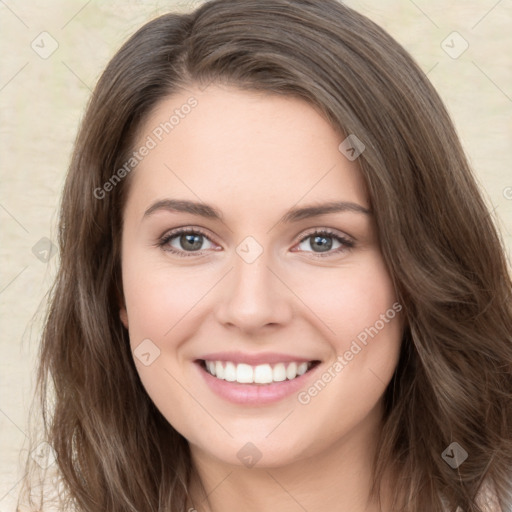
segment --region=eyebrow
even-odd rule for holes
[[[368,215],[373,214],[370,210],[356,203],[344,201],[334,201],[321,204],[291,208],[276,224],[297,222],[304,219],[331,213],[346,212],[353,212]],[[164,199],[152,204],[144,213],[143,220],[158,211],[181,212],[221,221],[223,220],[223,216],[219,210],[212,206],[207,204],[188,200]]]

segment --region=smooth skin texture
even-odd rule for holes
[[[198,511],[345,511],[358,512],[379,510],[375,503],[366,506],[375,443],[382,414],[382,397],[397,365],[403,327],[402,313],[397,315],[306,405],[299,403],[296,393],[268,406],[234,405],[215,395],[200,377],[194,360],[209,352],[236,350],[249,353],[281,352],[323,361],[315,373],[319,379],[362,331],[371,326],[396,302],[395,292],[381,253],[373,216],[353,211],[330,213],[293,222],[278,223],[288,209],[342,200],[370,208],[357,161],[351,162],[337,148],[344,139],[310,104],[295,98],[212,85],[203,91],[195,88],[175,94],[159,104],[141,130],[138,148],[157,127],[193,95],[199,104],[135,167],[123,215],[122,274],[125,304],[121,308],[121,319],[128,329],[132,351],[146,338],[159,348],[160,356],[147,367],[134,355],[135,364],[148,395],[171,425],[189,441],[197,475],[209,495],[205,500],[196,479],[192,489],[193,504]],[[187,200],[210,204],[222,213],[222,220],[162,209],[143,215],[152,204],[165,199]],[[176,228],[200,229],[207,235],[198,239],[196,252],[176,236],[160,247],[159,240]],[[250,235],[264,250],[250,265],[236,253],[237,246]],[[354,242],[351,248],[333,238],[326,239],[333,247],[324,253],[310,234],[327,229]],[[244,467],[236,453],[250,441],[263,455],[253,468]],[[169,252],[169,248],[185,253],[185,257]]]

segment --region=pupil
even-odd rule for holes
[[[186,234],[181,236],[180,244],[181,243],[183,248],[187,248],[191,250],[199,250],[201,246],[202,242],[201,240],[202,236],[203,235],[193,234]],[[186,245],[189,244],[191,245]]]
[[[324,252],[330,250],[332,246],[332,240],[330,237],[316,236],[314,238],[314,244],[319,244],[318,246],[320,250],[320,252]]]

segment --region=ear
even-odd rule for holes
[[[126,307],[123,305],[120,309],[120,317],[121,321],[126,329],[128,329],[128,317]]]
[[[118,287],[116,289],[117,300],[120,308],[119,313],[121,321],[126,329],[128,329],[128,317],[127,310],[122,292],[121,293]]]

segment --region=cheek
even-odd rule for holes
[[[137,371],[148,396],[175,429],[182,433],[187,432],[189,418],[191,413],[184,414],[190,407],[190,398],[183,374],[191,370],[182,364],[186,356],[180,347],[187,347],[187,341],[194,336],[197,326],[195,316],[199,311],[200,300],[214,283],[212,275],[199,277],[197,271],[176,268],[172,269],[135,251],[123,260],[123,288],[128,315],[128,325],[130,344]],[[205,429],[212,427],[200,412],[195,411],[194,424],[201,425],[203,420]]]
[[[393,375],[399,356],[403,330],[402,306],[398,303],[391,279],[379,253],[374,252],[361,259],[357,264],[323,273],[326,269],[316,269],[314,278],[308,284],[308,295],[304,283],[298,295],[307,297],[307,306],[315,313],[317,329],[322,332],[331,349],[331,358],[310,388],[302,390],[297,400],[309,411],[331,411],[324,421],[325,428],[333,433],[348,427],[347,422],[353,424],[360,420],[375,406]],[[342,409],[332,408],[333,404],[344,404]]]
[[[308,273],[308,279],[294,280],[293,288],[317,318],[316,323],[338,352],[347,350],[352,340],[377,323],[378,330],[389,332],[390,323],[397,324],[397,322],[386,322],[390,318],[398,316],[392,306],[397,300],[391,279],[380,255],[377,251],[370,251],[356,263],[338,268],[312,268]],[[385,316],[385,328],[381,324],[381,315]]]
[[[172,268],[154,260],[145,260],[143,255],[139,258],[135,256],[123,260],[123,289],[128,313],[130,337],[132,345],[145,338],[170,341],[171,333],[176,325],[188,322],[192,319],[201,299],[215,283],[215,277],[207,270],[195,270],[191,268],[180,267]]]

